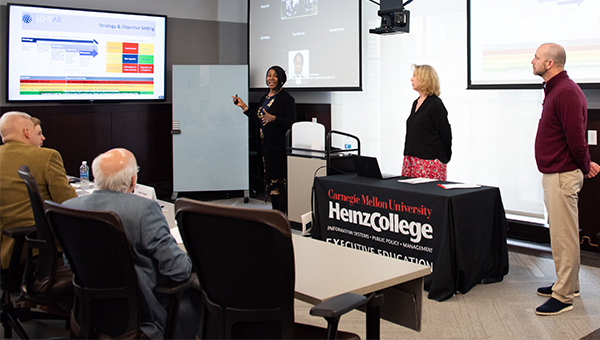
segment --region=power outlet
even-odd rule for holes
[[[595,130],[588,130],[588,145],[597,145],[597,131]]]

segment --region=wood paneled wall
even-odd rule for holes
[[[172,107],[171,103],[133,103],[131,104],[72,104],[57,106],[15,106],[2,108],[2,113],[13,110],[26,112],[42,121],[43,132],[46,138],[44,146],[58,150],[62,155],[67,173],[78,177],[81,161],[85,160],[91,165],[92,160],[99,154],[115,147],[123,147],[133,152],[141,169],[138,182],[156,187],[157,194],[170,194],[172,190],[172,140],[171,135]]]
[[[579,213],[581,248],[585,250],[600,252],[600,240],[598,236],[600,232],[600,203],[597,199],[600,192],[600,175],[592,179],[585,179],[583,187],[579,195]],[[600,109],[590,109],[588,112],[588,130],[595,130],[600,134]],[[600,145],[590,145],[589,150],[592,161],[600,164]]]
[[[139,173],[139,183],[153,186],[159,197],[170,198],[173,190],[173,154],[171,129],[172,125],[172,105],[168,103],[145,103],[115,104],[102,103],[98,104],[68,104],[57,106],[24,106],[2,107],[1,113],[8,111],[22,111],[40,119],[46,140],[44,146],[58,150],[62,155],[67,174],[78,176],[80,163],[84,159],[90,164],[97,155],[112,148],[123,147],[133,152],[141,169]],[[298,119],[310,121],[314,116],[326,126],[327,131],[331,130],[331,110],[329,104],[297,104]],[[260,159],[256,156],[251,160],[255,163],[250,170],[251,175],[262,178]],[[255,127],[251,127],[249,132],[251,140],[258,140],[255,136]],[[251,142],[250,151],[256,153],[258,145]]]

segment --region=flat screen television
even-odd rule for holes
[[[13,4],[8,4],[7,101],[96,101],[165,100],[166,43],[166,16],[158,15],[125,13],[94,10]]]
[[[567,55],[565,68],[570,77],[583,88],[600,88],[600,1],[577,0],[573,1],[531,1],[467,0],[468,56],[468,88],[477,89],[515,89],[542,88],[542,78],[533,74],[531,62],[539,45],[550,42],[560,44],[565,48]]]
[[[361,0],[249,0],[249,89],[266,89],[266,74],[269,67],[278,65],[285,69],[288,78],[285,88],[302,90],[351,91],[362,90],[361,55]]]

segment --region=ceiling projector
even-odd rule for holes
[[[410,15],[410,11],[404,10],[404,6],[401,0],[380,0],[380,9],[377,15],[381,17],[381,26],[376,28],[370,29],[369,32],[373,34],[380,34],[384,35],[388,34],[407,33],[409,32]]]

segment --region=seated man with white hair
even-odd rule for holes
[[[134,155],[126,149],[113,149],[96,157],[92,164],[92,171],[97,189],[91,194],[69,200],[63,203],[65,206],[96,211],[112,211],[118,215],[123,225],[125,233],[132,247],[139,286],[144,300],[141,311],[141,331],[151,339],[164,339],[167,316],[166,306],[163,306],[153,291],[158,282],[163,282],[167,279],[179,282],[189,279],[192,269],[191,259],[179,247],[170,233],[168,224],[157,202],[133,194],[137,180],[137,164]],[[179,315],[176,338],[185,339],[194,339],[197,333],[200,321],[201,299],[195,292],[188,290],[183,294]]]

